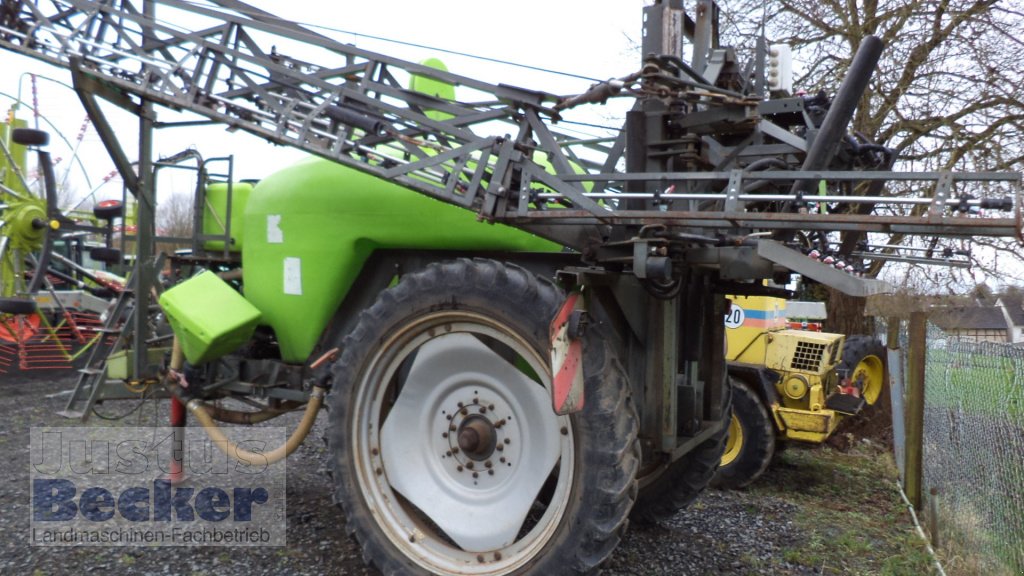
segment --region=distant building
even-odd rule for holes
[[[1019,294],[1001,296],[997,304],[1003,312],[1008,328],[1008,342],[1017,343],[1024,343],[1024,298]]]
[[[930,318],[933,323],[951,336],[979,342],[1024,343],[1024,301],[1019,294],[1000,296],[993,305],[980,303],[972,305],[940,307],[934,308]]]

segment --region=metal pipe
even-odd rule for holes
[[[184,447],[184,428],[186,424],[187,415],[184,404],[173,396],[170,401],[170,424],[172,428],[172,454],[168,479],[173,484],[180,484],[185,478],[183,463]]]
[[[184,454],[184,428],[187,423],[187,414],[184,403],[176,396],[171,396],[170,403],[170,425],[172,429],[172,450],[170,468],[167,478],[172,484],[179,484],[185,480],[185,476],[183,464]],[[175,357],[184,358],[179,343],[176,338],[172,345],[172,364]]]
[[[879,196],[853,196],[815,195],[807,198],[807,203],[841,203],[852,204],[879,203]],[[765,202],[794,201],[802,197],[794,194],[741,194],[735,197],[742,202]],[[1011,210],[1013,203],[1011,198],[978,198],[961,202],[968,207],[989,208],[997,204],[996,210]],[[728,196],[723,193],[712,193],[692,194],[683,193],[679,194],[661,194],[657,196],[663,201],[680,200],[725,200]],[[656,195],[652,193],[602,192],[604,193],[583,193],[584,197],[602,199],[634,199],[638,198],[653,199]],[[932,198],[886,197],[883,202],[894,205],[930,205],[936,201]],[[564,195],[557,193],[539,193],[536,198],[544,200],[563,199]],[[949,202],[954,207],[959,206],[961,201]]]
[[[802,170],[820,170],[826,168],[832,159],[841,140],[846,134],[854,112],[867,86],[880,58],[884,45],[878,37],[870,35],[863,40],[848,69],[841,85],[830,105],[829,109],[815,138],[805,157]],[[810,180],[800,180],[793,183],[792,194],[802,194],[809,191],[814,181]]]

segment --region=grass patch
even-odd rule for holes
[[[822,575],[920,576],[937,573],[925,546],[914,530],[912,523],[894,484],[897,473],[890,453],[874,447],[858,447],[848,452],[838,452],[825,445],[809,447],[793,445],[778,455],[767,473],[750,488],[751,495],[779,498],[796,506],[791,521],[806,537],[782,550],[780,561],[791,566],[779,566],[779,573],[811,569]]]
[[[1019,378],[1024,371],[1021,358],[1013,356],[1001,356],[972,351],[966,346],[961,351],[929,350],[926,369],[928,384],[926,395],[929,404],[946,407],[956,407],[969,413],[991,415],[1018,420],[1024,415],[1024,389]]]

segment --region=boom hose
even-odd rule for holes
[[[243,449],[229,440],[212,417],[210,412],[211,408],[197,398],[186,401],[186,407],[196,418],[215,445],[229,457],[246,464],[256,463],[269,464],[279,461],[292,453],[305,439],[312,428],[326,393],[326,389],[319,386],[314,386],[301,421],[285,443],[268,452],[255,453]],[[179,371],[184,363],[184,357],[177,337],[174,337],[170,367],[171,371]],[[177,397],[177,393],[172,387],[172,391]]]

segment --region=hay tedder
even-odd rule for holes
[[[111,253],[112,228],[99,226],[99,217],[105,217],[108,223],[116,216],[121,216],[120,202],[107,202],[97,206],[93,213],[61,212],[55,209],[57,181],[53,161],[44,150],[39,153],[38,185],[33,186],[27,170],[27,146],[45,146],[50,139],[46,132],[27,128],[27,123],[15,117],[12,110],[8,120],[0,124],[0,277],[0,372],[67,369],[93,345],[102,339],[100,317],[109,306],[109,299],[123,289],[125,279],[105,269],[105,263],[95,260]],[[32,299],[19,298],[30,294]]]
[[[344,44],[235,0],[114,2],[3,0],[0,4],[0,46],[65,69],[138,207],[129,281],[105,314],[104,346],[93,346],[64,414],[85,419],[98,405],[120,399],[170,398],[173,423],[182,426],[187,412],[230,448],[230,430],[216,423],[252,424],[299,410],[304,416],[286,443],[266,456],[281,459],[302,442],[325,403],[331,489],[366,557],[386,574],[576,574],[593,572],[617,545],[627,522],[662,519],[688,504],[708,485],[723,454],[731,411],[724,342],[726,295],[776,295],[761,281],[799,274],[857,296],[883,290],[883,285],[808,256],[812,250],[835,252],[849,260],[866,233],[936,237],[1002,236],[1020,238],[1019,174],[891,171],[897,160],[886,147],[848,135],[848,124],[884,47],[876,37],[863,42],[833,98],[794,96],[767,81],[768,46],[761,46],[749,67],[718,42],[718,8],[708,0],[689,13],[675,0],[645,7],[641,67],[570,97],[459,76],[435,62],[406,62]],[[311,158],[253,184],[217,170],[195,152],[159,160],[152,158],[159,106],[310,153]],[[198,184],[191,251],[156,254],[154,174],[163,164],[193,161]],[[27,284],[2,295],[5,313],[35,312],[50,246],[73,226],[45,203],[28,225],[41,240],[17,262],[34,262]],[[622,128],[602,137],[580,138],[558,129],[581,110],[617,97],[633,100]],[[138,118],[138,150],[129,155],[100,100]],[[886,182],[916,182],[912,196],[887,196]],[[41,136],[26,143],[45,154]],[[824,399],[848,392],[823,388]],[[695,56],[683,61],[684,42]]]

